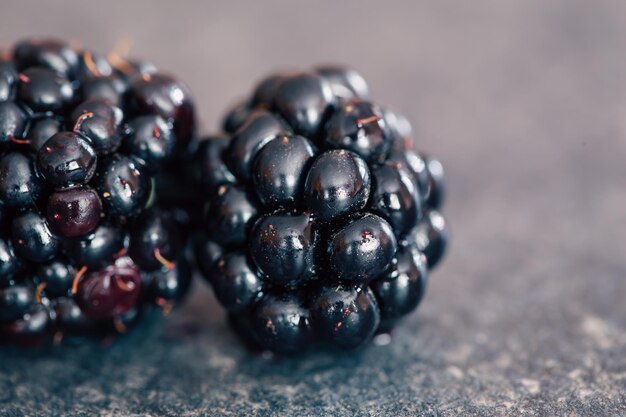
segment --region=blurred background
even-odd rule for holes
[[[198,280],[192,302],[155,328],[128,338],[110,348],[83,347],[45,357],[26,355],[0,366],[0,414],[31,413],[47,401],[59,409],[89,413],[196,415],[215,413],[381,415],[623,415],[626,411],[626,57],[626,3],[615,1],[491,1],[383,2],[348,0],[340,2],[240,2],[174,1],[41,2],[3,0],[0,16],[0,46],[8,46],[24,36],[43,35],[75,40],[99,52],[108,52],[120,41],[132,43],[130,56],[151,61],[162,70],[175,74],[192,88],[204,133],[216,130],[221,116],[263,76],[275,69],[305,69],[317,63],[345,63],[359,70],[368,80],[374,99],[405,114],[414,125],[416,145],[441,159],[449,177],[448,199],[444,209],[454,234],[447,259],[432,276],[429,292],[419,311],[397,330],[389,346],[376,346],[350,357],[321,354],[272,364],[249,356],[230,334],[207,288]],[[35,380],[30,373],[35,360],[39,374]]]

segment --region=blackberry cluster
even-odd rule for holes
[[[129,61],[113,53],[105,57],[87,50],[77,50],[60,41],[28,39],[20,42],[0,60],[0,341],[33,344],[47,341],[54,337],[123,332],[139,318],[145,305],[157,305],[167,310],[184,295],[191,281],[183,249],[185,240],[171,211],[160,208],[155,184],[171,164],[190,153],[194,142],[194,108],[186,87],[172,77],[160,73],[150,64]]]
[[[347,349],[358,348],[379,332],[388,331],[401,318],[416,308],[424,294],[428,271],[438,263],[445,250],[448,234],[445,222],[439,211],[443,198],[443,171],[440,162],[413,150],[411,126],[405,118],[368,100],[369,90],[364,78],[352,69],[330,66],[302,73],[272,75],[258,84],[251,98],[233,108],[223,122],[224,134],[210,137],[200,143],[197,164],[199,177],[207,194],[205,237],[197,245],[199,264],[223,307],[229,312],[230,323],[241,336],[257,348],[284,354],[296,353],[319,342]]]

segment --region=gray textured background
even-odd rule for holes
[[[347,62],[366,75],[376,98],[401,110],[415,123],[417,145],[442,158],[451,180],[446,209],[454,239],[446,262],[434,275],[422,309],[398,329],[390,346],[374,346],[356,355],[320,353],[295,360],[269,361],[248,355],[227,329],[212,297],[199,281],[190,304],[156,326],[146,326],[107,349],[91,345],[43,353],[0,351],[0,415],[273,415],[462,415],[593,416],[626,414],[626,18],[626,3],[615,1],[528,1],[513,5],[498,1],[378,2],[361,1],[317,2],[266,1],[213,4],[199,1],[15,2],[3,0],[0,13],[0,41],[9,44],[25,34],[57,35],[81,40],[98,51],[107,51],[124,35],[133,40],[133,54],[150,60],[164,70],[175,72],[192,87],[205,128],[213,128],[226,105],[249,91],[255,79],[275,68],[302,68],[318,62]]]

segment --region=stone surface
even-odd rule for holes
[[[620,416],[626,414],[626,58],[626,3],[573,1],[471,2],[390,3],[350,0],[331,4],[270,1],[213,5],[200,1],[157,3],[143,1],[109,2],[91,10],[66,0],[57,2],[9,2],[2,7],[0,38],[7,43],[32,32],[78,38],[104,52],[125,35],[133,40],[136,54],[178,74],[192,86],[206,126],[213,127],[226,104],[250,90],[253,81],[274,68],[304,66],[319,62],[338,61],[353,64],[369,79],[374,97],[404,112],[415,125],[417,144],[441,158],[449,172],[449,197],[445,209],[453,234],[453,245],[442,267],[433,274],[428,294],[418,313],[397,329],[389,345],[371,347],[357,354],[316,353],[300,359],[270,360],[249,355],[235,340],[207,288],[199,281],[190,304],[159,323],[147,325],[105,349],[94,344],[35,352],[0,349],[0,416],[45,415],[173,415],[190,416],[215,415],[568,416]]]

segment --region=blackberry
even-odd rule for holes
[[[293,354],[320,343],[352,350],[365,344],[378,332],[387,331],[417,307],[425,292],[428,272],[441,260],[448,238],[446,223],[439,212],[444,196],[444,175],[440,162],[413,149],[413,133],[409,122],[402,116],[371,101],[369,89],[363,77],[355,70],[338,66],[322,66],[308,72],[270,75],[258,84],[249,98],[233,107],[222,122],[224,132],[202,140],[194,162],[196,182],[207,205],[203,230],[196,238],[196,256],[199,267],[211,285],[218,300],[228,312],[229,323],[248,345],[282,354]]]
[[[160,183],[177,175],[175,168],[191,157],[196,144],[193,102],[186,87],[174,78],[157,72],[152,65],[127,61],[114,54],[105,57],[87,50],[77,51],[61,41],[28,39],[18,42],[9,57],[0,61],[0,341],[31,345],[56,340],[63,336],[104,335],[111,331],[124,331],[141,317],[143,311],[153,306],[167,311],[185,295],[190,284],[191,274],[187,257],[187,236],[173,210],[182,204],[159,192]]]

